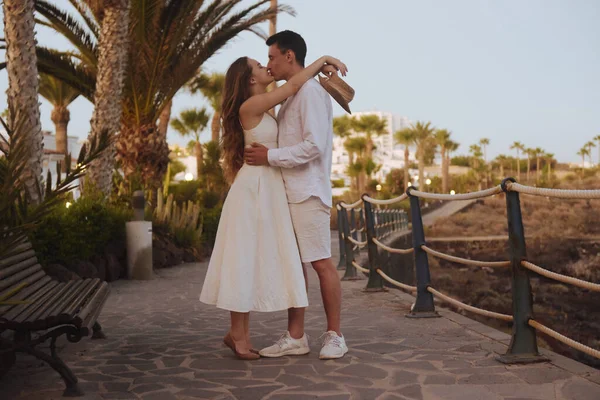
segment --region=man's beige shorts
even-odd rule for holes
[[[307,263],[331,257],[330,208],[323,203],[320,198],[313,196],[308,199],[300,203],[290,203],[289,206],[293,225],[297,240],[302,262]]]

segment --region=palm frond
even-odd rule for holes
[[[66,12],[58,8],[44,0],[37,0],[35,3],[35,8],[38,13],[47,19],[51,28],[62,35],[74,45],[89,65],[97,65],[97,59],[98,55],[96,46],[97,38],[87,30],[73,17]]]
[[[78,13],[85,22],[88,28],[96,39],[99,37],[99,31],[100,29],[97,23],[97,16],[93,15],[93,11],[85,1],[77,0],[69,0],[70,4],[76,9]]]
[[[47,74],[41,73],[39,81],[39,94],[48,100],[52,105],[60,107],[66,107],[76,99],[81,94],[77,90],[57,78]]]
[[[36,52],[38,60],[38,68],[41,73],[50,75],[60,80],[80,92],[82,96],[93,102],[96,78],[96,70],[88,68],[87,64],[76,63],[62,53],[43,47],[37,47]]]

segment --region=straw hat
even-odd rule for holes
[[[351,113],[349,105],[353,98],[355,93],[354,89],[347,84],[337,73],[334,73],[327,77],[319,76],[319,81],[322,86],[335,100],[341,107],[349,113]]]

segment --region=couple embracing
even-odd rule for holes
[[[222,138],[223,166],[226,176],[232,184],[224,204],[213,251],[200,297],[202,302],[230,311],[231,327],[223,341],[240,359],[251,360],[266,357],[308,354],[310,349],[304,326],[305,309],[308,305],[307,290],[307,272],[301,263],[311,264],[318,276],[327,320],[327,328],[320,354],[321,359],[341,358],[348,350],[340,328],[341,288],[339,277],[331,257],[330,215],[332,196],[330,179],[333,135],[332,122],[332,104],[327,91],[313,78],[320,72],[329,76],[338,72],[345,76],[348,68],[340,61],[328,55],[305,67],[306,43],[298,33],[283,30],[267,39],[269,61],[266,67],[248,57],[240,57],[227,70],[223,92],[222,117]],[[251,346],[249,331],[249,311],[273,312],[288,309],[288,330],[271,346],[258,351]],[[266,88],[275,80],[286,80],[285,84],[270,91]],[[276,119],[268,111],[282,103]]]

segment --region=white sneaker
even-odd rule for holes
[[[270,358],[280,357],[288,355],[304,355],[310,352],[307,335],[305,333],[301,339],[295,339],[290,336],[289,331],[286,331],[277,341],[274,345],[263,349],[259,351],[260,356],[265,357],[272,357]]]
[[[338,336],[335,331],[329,331],[324,334],[325,338],[323,342],[323,346],[320,352],[319,359],[336,359],[341,358],[348,352],[348,348],[346,344],[343,336]]]

